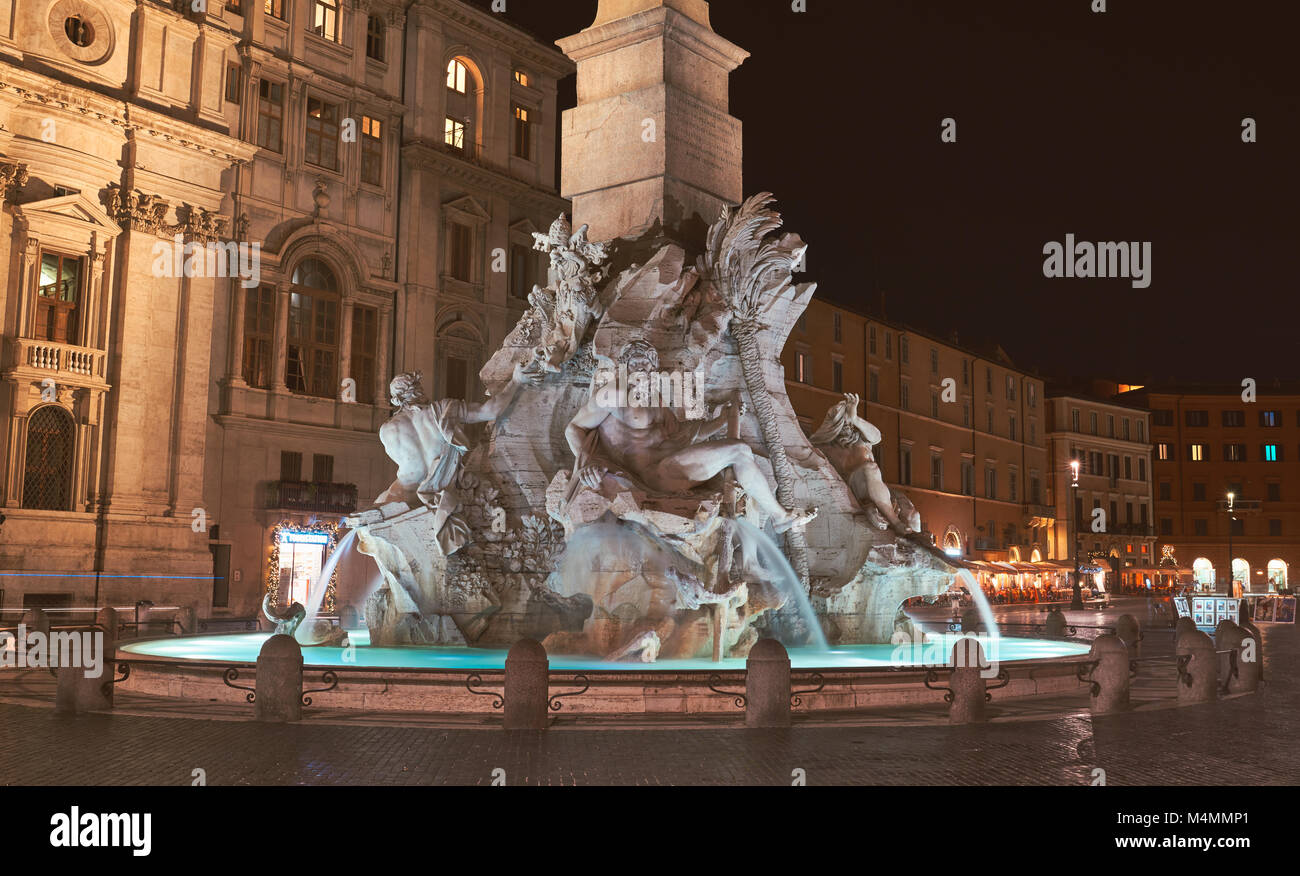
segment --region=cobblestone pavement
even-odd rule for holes
[[[218,720],[160,715],[93,714],[66,719],[46,707],[0,703],[0,784],[102,785],[189,785],[195,768],[204,770],[209,784],[444,784],[487,785],[500,768],[508,785],[790,784],[794,770],[805,770],[808,784],[927,785],[1032,784],[1088,785],[1104,770],[1106,784],[1244,785],[1300,783],[1300,767],[1290,750],[1300,709],[1300,686],[1293,676],[1300,665],[1300,633],[1294,625],[1263,627],[1266,684],[1259,693],[1188,708],[1149,708],[1093,720],[1077,701],[1054,710],[1030,700],[1044,714],[962,728],[938,724],[902,728],[886,721],[797,726],[787,731],[757,731],[713,724],[686,728],[557,727],[545,733],[507,733],[497,728],[450,728],[411,724],[309,721],[298,725],[261,725],[245,720]],[[1089,613],[1086,622],[1111,623],[1120,612]],[[1156,649],[1159,633],[1148,638]]]

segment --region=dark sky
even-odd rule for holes
[[[876,314],[883,294],[888,317],[943,336],[956,329],[969,345],[1000,344],[1019,363],[1055,377],[1105,376],[1138,381],[1275,379],[1300,377],[1297,196],[1300,192],[1300,56],[1295,47],[1300,4],[1284,0],[1108,0],[1106,14],[1090,12],[1091,0],[807,0],[808,13],[793,13],[789,0],[713,0],[713,29],[752,53],[732,78],[732,113],[745,123],[745,192],[773,191],[788,225],[809,242],[809,277],[819,282],[818,296]],[[1042,246],[1069,233],[1088,241],[1151,241],[1152,285],[1138,290],[1125,279],[1046,279]],[[597,0],[508,0],[507,17],[549,42],[594,21]],[[1241,120],[1250,115],[1258,122],[1259,143],[1241,143]],[[958,143],[940,143],[940,121],[956,118]],[[572,77],[560,90],[563,107],[574,103]]]

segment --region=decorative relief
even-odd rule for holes
[[[27,165],[25,164],[5,159],[0,159],[0,197],[7,199],[13,195],[27,183],[29,176]]]
[[[228,239],[227,229],[229,219],[206,209],[183,203],[176,211],[178,222],[167,223],[167,214],[171,208],[169,203],[158,196],[134,190],[125,190],[112,182],[102,199],[110,216],[126,230],[138,230],[164,237],[182,234],[186,240],[205,243]],[[243,219],[245,232],[247,220],[245,215]]]

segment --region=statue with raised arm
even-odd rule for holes
[[[541,315],[544,327],[541,342],[534,352],[535,359],[546,371],[555,372],[576,353],[589,328],[604,312],[598,301],[597,284],[604,280],[606,263],[610,254],[610,244],[601,242],[592,242],[587,239],[588,226],[583,225],[574,233],[567,218],[561,213],[546,234],[534,233],[534,249],[548,254],[550,262],[550,281],[547,288],[535,286],[528,298],[535,312]]]
[[[434,512],[438,539],[445,554],[449,556],[465,544],[469,536],[469,528],[456,513],[459,501],[454,488],[463,457],[470,447],[463,428],[469,424],[494,422],[506,411],[521,386],[537,384],[541,376],[539,370],[516,364],[513,380],[502,393],[480,404],[450,398],[429,404],[422,388],[422,373],[418,371],[396,375],[390,385],[391,402],[398,409],[380,429],[380,439],[388,455],[398,467],[396,479],[374,502],[378,506],[401,501],[414,508],[424,505]]]
[[[882,442],[882,434],[874,425],[858,416],[859,396],[847,393],[843,399],[828,411],[821,426],[810,438],[811,443],[822,452],[846,481],[854,495],[865,509],[876,511],[886,524],[902,536],[920,531],[919,515],[906,497],[892,492],[884,480],[871,448]]]
[[[672,496],[690,491],[729,469],[733,472],[736,482],[780,532],[805,525],[816,516],[817,510],[784,508],[778,501],[748,444],[736,439],[710,440],[730,423],[730,403],[712,420],[680,422],[669,407],[635,406],[636,399],[629,397],[624,408],[610,398],[618,394],[595,390],[566,429],[566,439],[576,459],[569,495],[581,485],[610,499],[632,487],[641,487],[651,494]],[[627,344],[619,355],[629,374],[658,375],[658,352],[647,342],[638,338]]]

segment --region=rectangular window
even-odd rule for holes
[[[252,388],[269,389],[271,385],[276,291],[271,285],[245,289],[244,341],[241,371],[244,381]]]
[[[833,312],[833,339],[835,343],[842,343],[842,315],[838,312]]]
[[[333,455],[313,454],[312,458],[313,466],[312,481],[316,483],[333,483],[334,459]]]
[[[1164,536],[1173,535],[1173,522],[1172,518],[1160,518],[1160,534]]]
[[[888,332],[885,332],[885,336],[884,355],[887,360],[892,360],[892,333]]]
[[[1238,410],[1225,410],[1221,412],[1222,424],[1225,427],[1243,427],[1245,424],[1245,415],[1244,411]]]
[[[1223,449],[1224,461],[1235,462],[1241,462],[1245,461],[1245,445],[1240,443],[1225,443]]]
[[[530,122],[530,112],[527,108],[515,105],[514,109],[513,132],[513,153],[515,157],[527,160],[532,160],[532,128]]]
[[[445,127],[444,144],[454,149],[463,151],[465,148],[465,137],[466,127],[464,122],[448,116],[445,121]]]
[[[876,328],[874,325],[869,327],[868,332],[869,353],[872,355],[877,355],[877,335]]]
[[[225,99],[229,103],[239,104],[241,100],[242,76],[242,67],[237,63],[228,63],[226,70]]]
[[[992,373],[991,368],[986,366],[985,382],[986,386],[986,394],[991,395],[993,391],[992,388]]]
[[[325,398],[335,398],[338,388],[338,300],[294,289],[290,294],[287,334],[286,384],[291,392]]]
[[[1029,481],[1029,494],[1028,499],[1031,504],[1040,504],[1042,500],[1041,481],[1037,475],[1031,475]]]
[[[337,169],[337,154],[339,138],[339,115],[338,106],[313,97],[308,97],[307,106],[304,160],[309,164],[331,170]]]
[[[1132,480],[1132,458],[1126,456],[1123,461],[1124,467],[1124,478],[1127,480]]]
[[[1008,401],[1016,401],[1016,388],[1014,376],[1008,375],[1006,379],[1006,395]]]
[[[1145,458],[1139,457],[1138,460],[1138,480],[1144,482],[1147,480],[1147,463]]]
[[[303,456],[301,452],[287,451],[281,451],[280,474],[280,481],[293,483],[301,481]]]
[[[1203,443],[1194,443],[1189,446],[1189,453],[1188,457],[1190,461],[1200,462],[1205,461],[1208,457],[1208,445]]]
[[[339,5],[338,0],[312,0],[312,23],[311,30],[317,35],[332,42],[338,42],[339,28]]]
[[[802,351],[796,351],[796,382],[808,384],[811,383],[811,359],[810,354]]]
[[[1209,418],[1208,411],[1202,410],[1189,410],[1185,412],[1185,424],[1189,427],[1208,427],[1209,423]]]
[[[1008,473],[1008,496],[1010,502],[1018,502],[1018,479],[1017,472],[1013,470]]]
[[[353,307],[353,317],[350,364],[351,374],[356,383],[356,399],[359,404],[374,405],[376,400],[375,385],[377,378],[378,344],[378,312],[375,308],[357,306]]]
[[[237,15],[243,15],[242,6],[242,0],[225,0],[224,9],[227,11]]]
[[[975,496],[975,486],[974,463],[968,460],[963,460],[961,466],[962,488],[962,494],[971,497]]]
[[[283,150],[282,133],[285,85],[265,79],[260,79],[259,84],[258,122],[256,142],[258,146],[279,153]]]
[[[1036,384],[1031,382],[1026,385],[1028,405],[1030,409],[1036,409],[1036,398],[1037,394],[1036,389]]]
[[[382,122],[364,115],[362,121],[360,178],[362,182],[377,186],[382,185],[383,173],[383,155]]]
[[[519,85],[527,87],[530,85],[530,79],[528,75],[525,71],[516,68],[513,72],[514,81]]]
[[[930,355],[930,366],[932,374],[939,374],[939,354],[937,348],[931,348]]]
[[[905,411],[910,411],[910,385],[904,382],[901,387],[900,408]]]
[[[1093,435],[1099,435],[1099,418],[1097,412],[1089,412],[1089,419],[1090,433]]]
[[[1123,418],[1121,422],[1121,438],[1124,440],[1130,440],[1131,428],[1131,421],[1127,418]]]
[[[510,292],[513,297],[526,301],[534,286],[538,285],[537,259],[534,251],[529,247],[519,244],[512,244],[511,249],[510,274]]]
[[[1195,519],[1193,522],[1194,535],[1202,537],[1208,536],[1208,521],[1205,519]]]
[[[1194,501],[1205,501],[1207,494],[1207,487],[1205,483],[1193,483],[1192,497]]]
[[[1140,419],[1136,423],[1136,431],[1137,441],[1140,443],[1145,443],[1145,421]]]
[[[944,489],[943,478],[943,459],[941,455],[932,453],[931,460],[930,488],[937,491],[941,491]]]
[[[1157,409],[1151,411],[1152,425],[1164,427],[1172,426],[1174,420],[1173,411],[1169,409]]]
[[[1265,410],[1259,412],[1260,426],[1267,428],[1275,428],[1281,426],[1281,412],[1276,410]]]
[[[1115,419],[1113,415],[1107,415],[1107,433],[1108,437],[1114,438],[1116,434],[1115,429]]]
[[[264,0],[264,12],[265,14],[281,21],[285,21],[285,11],[284,0]]]
[[[869,375],[869,401],[879,403],[879,373],[875,371],[871,371]]]
[[[1017,440],[1017,422],[1016,417],[1012,416],[1009,419],[1008,437],[1013,441]]]
[[[1155,445],[1156,449],[1156,458],[1160,461],[1167,461],[1170,459],[1171,447],[1170,443],[1166,442],[1159,442]]]
[[[474,278],[474,245],[475,229],[461,222],[449,221],[447,225],[448,240],[447,261],[448,273],[452,278],[466,282],[472,282]]]
[[[997,472],[995,468],[990,467],[986,467],[986,480],[985,497],[989,499],[997,499]]]
[[[1244,520],[1241,518],[1234,518],[1236,517],[1230,519],[1230,524],[1232,535],[1237,536],[1245,535],[1244,528]]]
[[[832,391],[839,393],[843,391],[843,363],[838,360],[833,360],[832,365]]]
[[[899,347],[901,364],[909,364],[909,338],[904,334],[900,334]]]
[[[900,446],[900,484],[905,485],[911,485],[912,481],[911,476],[911,451],[910,447]]]
[[[987,431],[989,434],[993,434],[995,430],[994,413],[993,409],[991,407],[986,409]]]
[[[1163,481],[1158,484],[1158,498],[1162,501],[1171,501],[1171,496],[1172,487],[1171,482]]]
[[[79,303],[81,296],[84,259],[59,253],[41,250],[39,279],[36,291],[36,338],[60,343],[78,344],[78,330]]]
[[[1280,445],[1272,444],[1264,444],[1262,456],[1264,461],[1269,462],[1276,462],[1281,460],[1281,450]]]
[[[1081,413],[1079,409],[1075,408],[1071,410],[1071,424],[1072,431],[1076,432],[1076,433],[1081,431],[1080,421]]]
[[[930,396],[930,416],[935,419],[939,419],[939,392],[932,390]]]
[[[971,425],[971,411],[969,403],[963,402],[962,411],[963,409],[963,426],[969,428]]]
[[[1278,537],[1282,536],[1282,520],[1278,519],[1272,519],[1268,520],[1269,532],[1270,537]]]
[[[366,57],[383,63],[385,57],[386,27],[382,16],[370,15],[367,19],[366,48]]]
[[[1266,495],[1268,501],[1281,501],[1281,485],[1278,483],[1268,483],[1266,486]]]

